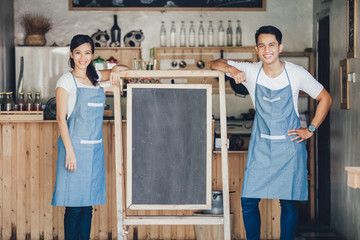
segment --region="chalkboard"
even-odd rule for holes
[[[195,0],[197,1],[191,0],[69,0],[69,6],[70,10],[138,10],[155,10],[219,10],[265,10],[265,0]]]
[[[127,104],[127,206],[131,209],[185,209],[204,209],[210,207],[211,180],[211,85],[189,85],[161,84],[157,85],[139,84],[128,84]]]

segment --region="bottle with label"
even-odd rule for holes
[[[180,47],[186,47],[186,31],[184,21],[181,21],[180,37]]]
[[[104,59],[102,59],[99,55],[97,58],[93,60],[93,64],[96,70],[106,70],[106,63]]]
[[[231,46],[233,45],[232,41],[233,35],[233,33],[231,25],[231,20],[228,20],[227,36],[227,46]]]
[[[121,45],[121,30],[117,23],[117,15],[114,15],[114,23],[111,29],[111,41],[110,46],[113,47],[120,47]]]
[[[193,21],[190,21],[189,37],[189,46],[191,47],[195,47],[195,29],[193,23]]]
[[[172,47],[176,47],[176,32],[175,23],[173,20],[172,23],[170,31],[170,46]]]
[[[6,92],[6,98],[4,102],[4,111],[11,111],[13,110],[13,106],[14,104],[13,100],[11,96],[11,92]]]
[[[220,21],[218,33],[218,46],[224,46],[225,42],[225,33],[223,25],[223,21]]]
[[[161,22],[160,35],[160,47],[166,47],[166,29],[164,23],[164,21]]]
[[[212,21],[209,21],[208,34],[208,45],[209,47],[213,47],[214,45],[214,39],[215,35],[214,33],[214,29],[212,25]]]
[[[203,47],[205,46],[204,41],[205,33],[203,25],[203,21],[200,21],[200,24],[198,34],[198,45],[199,47]]]
[[[36,111],[42,111],[42,103],[40,97],[40,92],[36,92],[35,95],[35,99],[33,105],[33,110]]]
[[[236,36],[236,46],[242,46],[242,33],[240,25],[240,20],[237,20]]]
[[[0,92],[0,110],[1,112],[4,108],[4,102],[6,98],[4,97],[5,93],[6,92]]]
[[[18,110],[21,111],[25,111],[25,103],[24,92],[20,92],[19,95],[18,106]]]
[[[110,58],[106,60],[106,69],[111,69],[118,64],[118,62],[112,55]]]
[[[32,92],[28,92],[27,95],[27,99],[25,103],[25,110],[28,111],[32,111],[33,109],[33,103],[32,96]]]

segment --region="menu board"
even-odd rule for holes
[[[70,10],[116,10],[130,10],[134,8],[144,8],[138,10],[197,10],[201,9],[210,10],[234,10],[238,9],[247,10],[265,10],[265,0],[195,0],[197,1],[191,0],[69,0],[69,4]]]

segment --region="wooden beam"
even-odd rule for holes
[[[220,225],[224,224],[224,220],[222,216],[215,216],[217,217],[211,216],[127,216],[127,217],[124,221],[125,226],[126,225]]]

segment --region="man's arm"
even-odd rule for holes
[[[319,127],[324,120],[327,114],[332,103],[332,99],[330,95],[325,88],[319,93],[319,94],[316,98],[316,99],[319,103],[316,109],[315,115],[312,121],[311,120],[311,125],[313,125],[317,128],[320,128]],[[308,131],[308,128],[302,128],[300,129],[293,129],[288,131],[288,135],[291,136],[296,136],[291,140],[294,141],[301,142],[311,137],[314,133]]]
[[[212,70],[216,70],[220,71],[224,73],[230,73],[230,75],[235,81],[238,84],[244,81],[246,82],[245,73],[246,72],[241,71],[234,67],[228,64],[226,59],[220,59],[210,62],[210,67]]]

